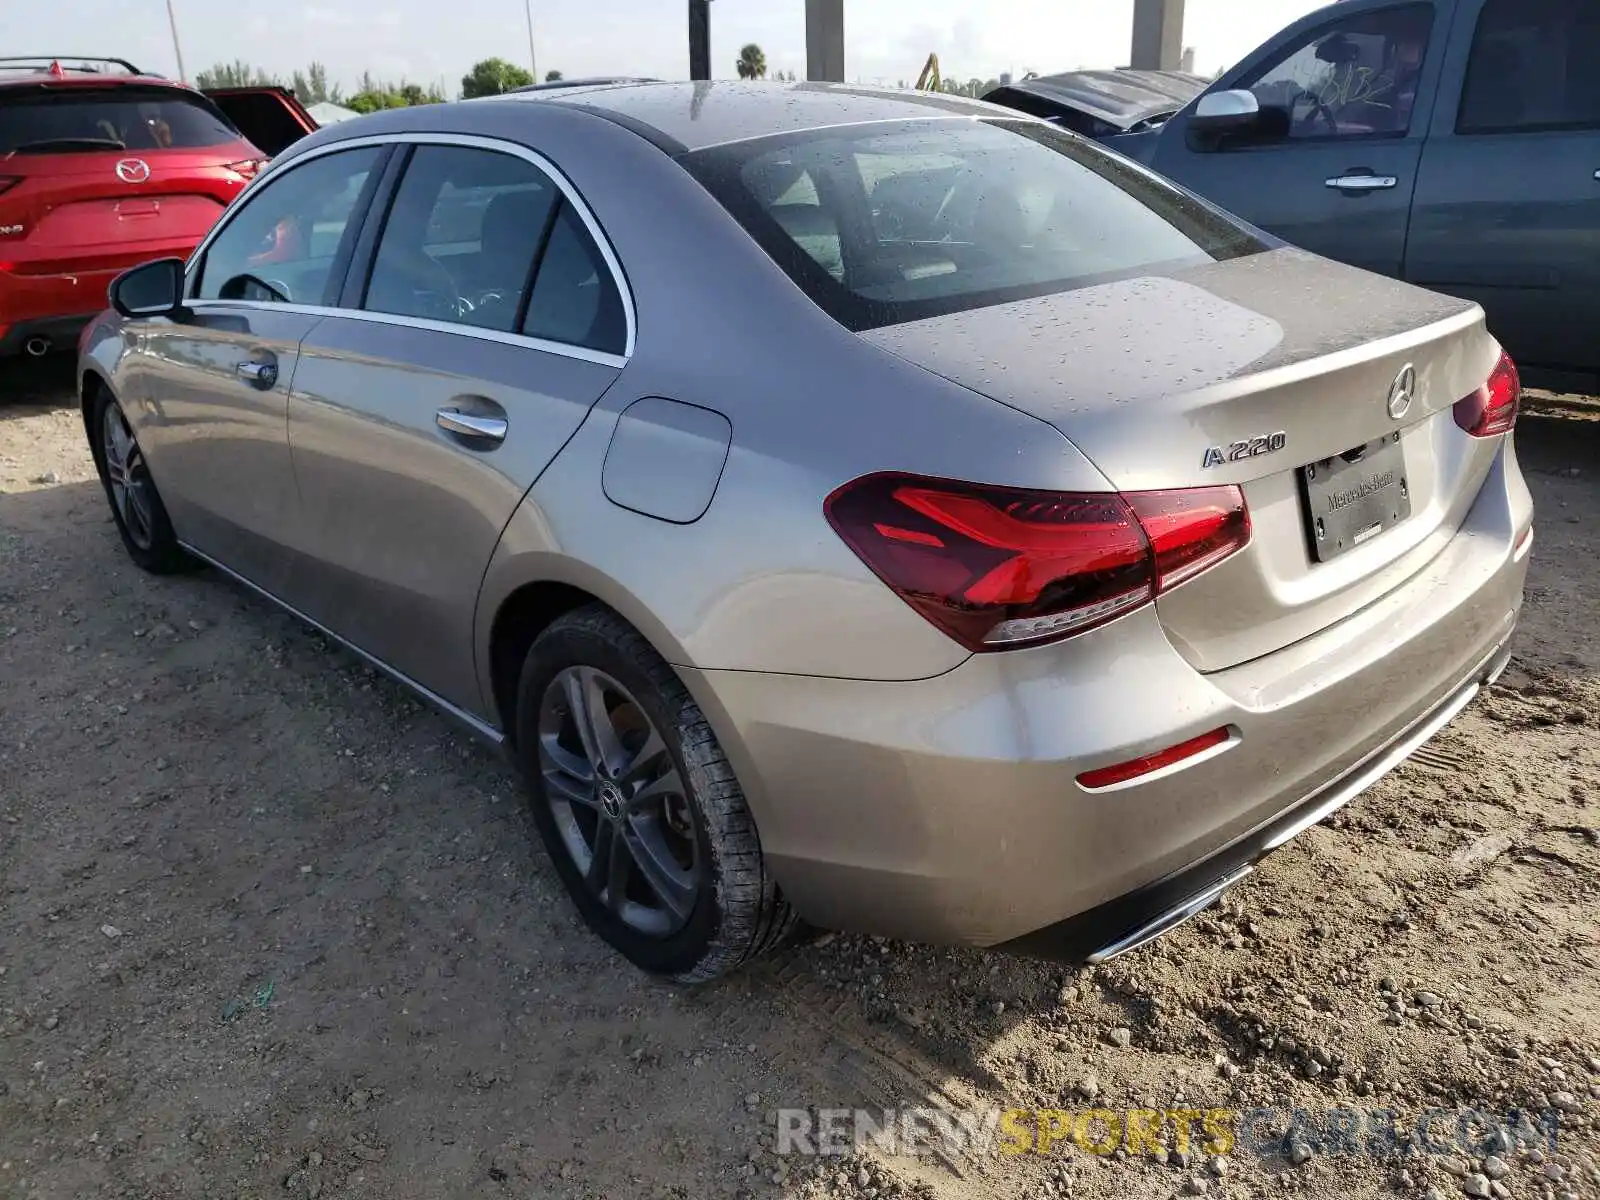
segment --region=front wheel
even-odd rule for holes
[[[610,610],[595,604],[560,617],[535,640],[521,673],[516,714],[516,751],[531,792],[534,819],[560,878],[589,926],[637,967],[686,983],[712,979],[779,945],[793,933],[797,920],[765,868],[756,828],[734,773],[707,722],[682,682],[639,633]]]
[[[92,406],[89,427],[94,459],[112,511],[112,515],[127,552],[139,567],[156,574],[168,574],[190,569],[196,564],[179,544],[132,427],[118,403],[105,388],[98,389]]]

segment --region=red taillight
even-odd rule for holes
[[[1077,778],[1078,783],[1086,789],[1100,789],[1152,774],[1227,743],[1233,735],[1227,727],[1222,727],[1175,745],[1132,760],[1080,774]]]
[[[262,158],[248,159],[226,164],[225,168],[234,172],[247,180],[251,180],[267,165],[269,160]]]
[[[840,487],[826,500],[825,515],[837,533],[880,578],[929,621],[972,650],[992,650],[1066,637],[1112,620],[1221,561],[1249,542],[1250,524],[1241,491],[1235,486],[1138,493],[1058,493],[886,473],[867,476]]]
[[[1503,353],[1486,383],[1454,405],[1453,414],[1457,425],[1474,437],[1489,437],[1509,432],[1514,426],[1518,412],[1521,394],[1519,374],[1510,356]]]

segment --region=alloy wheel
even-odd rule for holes
[[[538,759],[544,794],[562,841],[590,893],[630,929],[661,939],[682,930],[693,912],[706,875],[686,783],[662,737],[633,695],[613,677],[593,667],[571,666],[557,673],[545,690],[539,710]]]
[[[152,503],[152,483],[138,444],[119,407],[114,403],[107,403],[102,423],[102,446],[105,468],[113,503],[130,540],[141,550],[151,550],[154,538],[154,511]]]

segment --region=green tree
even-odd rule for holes
[[[565,79],[562,71],[558,70],[551,70],[546,73],[545,82],[556,82]]]
[[[758,79],[765,78],[767,73],[767,63],[764,53],[758,44],[750,43],[742,48],[736,61],[736,69],[740,79]]]
[[[279,84],[279,80],[264,70],[241,59],[230,64],[220,63],[198,73],[195,84],[202,89],[265,86],[275,86]]]
[[[491,58],[477,62],[462,80],[462,97],[469,98],[502,94],[515,88],[530,85],[536,81],[527,70],[500,58]]]
[[[342,89],[336,84],[330,85],[325,65],[313,60],[304,71],[294,71],[292,79],[292,89],[303,104],[309,105],[326,102],[343,104]]]

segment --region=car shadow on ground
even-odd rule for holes
[[[52,354],[39,359],[19,358],[0,360],[0,421],[21,417],[44,407],[75,404],[75,359],[69,354]]]

